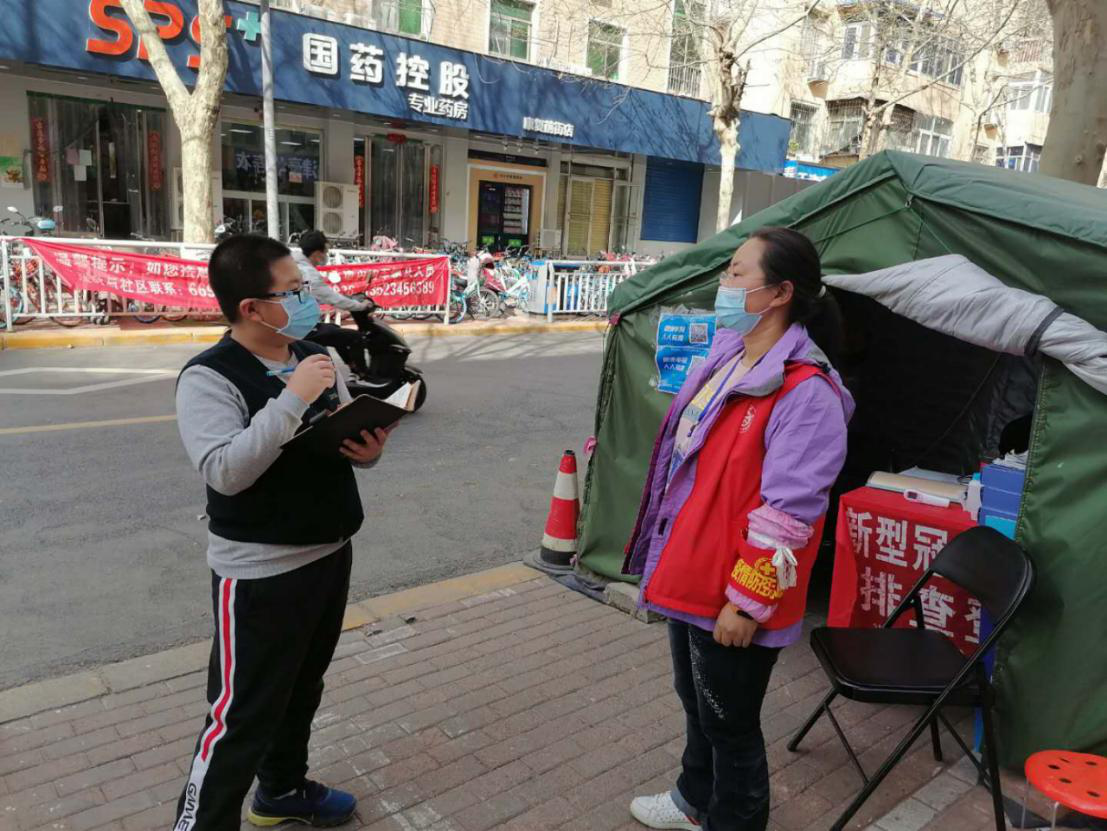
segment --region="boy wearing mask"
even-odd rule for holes
[[[206,693],[210,706],[178,807],[175,831],[229,831],[240,828],[242,802],[256,773],[260,784],[247,817],[254,825],[269,826],[292,820],[316,826],[336,826],[353,817],[356,798],[307,779],[310,726],[322,695],[323,679],[341,632],[351,569],[351,538],[364,519],[353,466],[369,467],[381,454],[387,433],[362,431],[361,441],[348,440],[335,457],[283,452],[281,447],[311,419],[351,399],[324,348],[301,340],[319,321],[319,306],[306,289],[288,247],[266,237],[242,234],[225,240],[212,252],[208,279],[231,329],[219,343],[189,361],[178,379],[176,402],[179,429],[188,455],[206,482],[209,525],[207,560],[211,569],[215,634]]]

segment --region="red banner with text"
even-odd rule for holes
[[[26,237],[23,242],[53,270],[67,286],[76,291],[106,292],[137,301],[176,308],[217,309],[218,305],[208,281],[207,262],[78,246]],[[335,288],[346,294],[368,293],[382,308],[421,306],[439,307],[445,304],[448,292],[449,259],[444,257],[326,266],[319,270],[326,276],[337,275],[341,281]]]
[[[399,261],[325,266],[318,270],[326,276],[339,275],[341,282],[335,287],[344,294],[368,294],[381,308],[416,307],[443,307],[447,300],[450,270],[448,257],[439,256],[422,259],[411,259]]]

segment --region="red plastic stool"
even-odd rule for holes
[[[1023,803],[1023,820],[1025,821],[1027,800],[1030,784],[1054,802],[1051,829],[1056,826],[1057,810],[1059,804],[1093,817],[1107,819],[1107,758],[1089,754],[1052,750],[1034,753],[1025,763],[1025,772],[1027,783]]]

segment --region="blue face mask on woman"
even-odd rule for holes
[[[737,288],[731,288],[720,285],[716,295],[715,309],[717,326],[729,329],[740,335],[746,335],[754,329],[760,320],[763,313],[753,313],[746,310],[746,299],[749,294],[769,287],[765,285],[755,289]]]
[[[294,340],[300,340],[307,336],[321,320],[321,310],[317,301],[304,289],[287,294],[279,300],[265,300],[265,302],[279,303],[284,309],[288,318],[287,323],[279,328],[264,324],[273,328],[278,333]]]

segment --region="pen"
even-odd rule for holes
[[[267,376],[276,376],[290,374],[295,371],[295,367],[290,367],[286,368],[283,368],[279,370],[271,370],[267,372]]]

